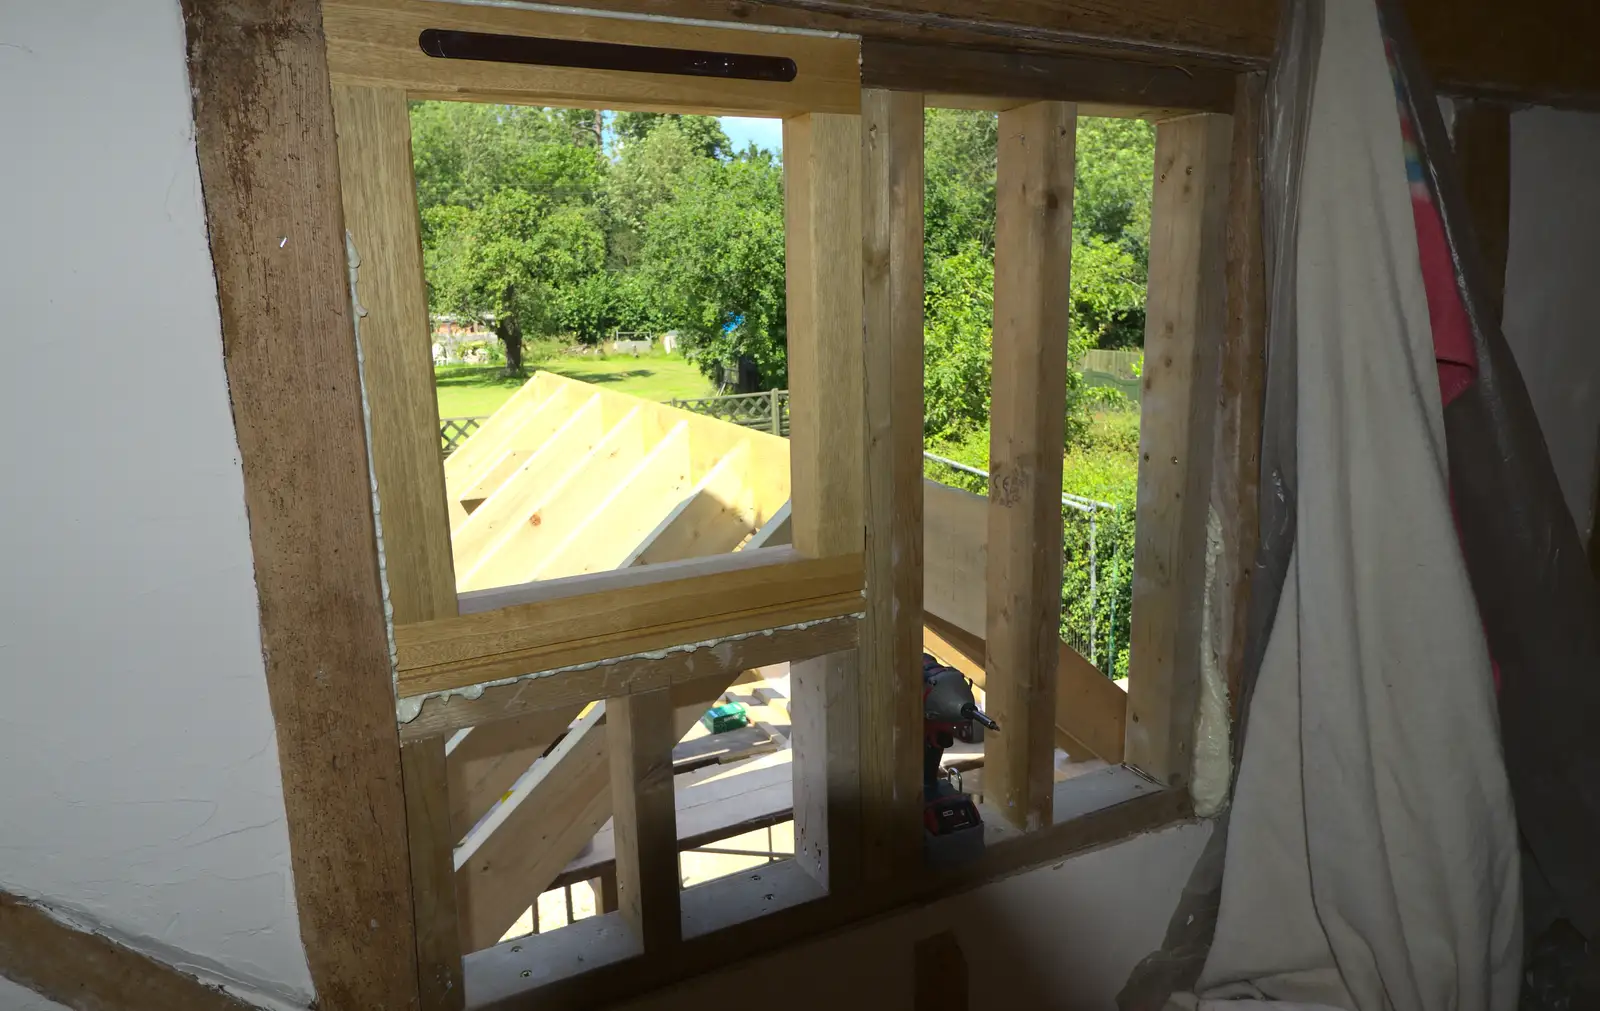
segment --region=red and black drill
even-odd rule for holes
[[[929,856],[940,861],[962,859],[982,850],[982,821],[969,795],[960,791],[942,774],[941,761],[944,752],[958,739],[971,742],[977,738],[975,724],[999,733],[999,725],[977,706],[970,681],[957,670],[943,665],[931,655],[923,653],[924,703],[924,762],[923,803],[926,845]]]

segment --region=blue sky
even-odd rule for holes
[[[782,121],[778,119],[720,116],[720,123],[732,142],[733,150],[742,150],[748,141],[755,141],[757,145],[781,155],[782,145]]]

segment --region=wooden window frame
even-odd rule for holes
[[[569,18],[574,38],[631,33],[641,45],[735,28],[397,0],[292,0],[264,32],[248,12],[186,2],[199,149],[251,524],[303,935],[320,1001],[327,1007],[461,1007],[465,991],[449,853],[454,841],[443,722],[406,735],[396,728],[380,587],[386,582],[403,657],[426,634],[482,634],[485,616],[458,614],[444,530],[442,474],[438,474],[431,378],[399,336],[419,305],[380,306],[383,272],[420,281],[420,252],[401,228],[389,247],[359,238],[410,184],[409,146],[382,142],[404,115],[405,75],[436,72],[409,49],[389,63],[364,49],[417,27],[395,13],[510,28],[531,19]],[[781,565],[854,562],[868,577],[857,611],[823,615],[814,608],[835,593],[798,594],[781,604],[804,615],[783,645],[783,658],[815,657],[797,666],[796,690],[818,701],[795,727],[817,766],[803,770],[794,816],[828,838],[826,864],[794,863],[825,890],[737,928],[713,918],[687,933],[641,906],[637,924],[658,943],[627,960],[627,969],[526,982],[508,945],[468,956],[499,996],[480,1005],[514,1007],[532,999],[591,1004],[617,999],[764,950],[1186,816],[1186,792],[1149,788],[1135,801],[1071,816],[1059,808],[965,867],[929,874],[915,870],[915,805],[920,684],[908,661],[922,650],[919,611],[893,608],[919,600],[921,486],[903,479],[920,470],[920,362],[920,148],[924,94],[1003,106],[1084,98],[1150,113],[1150,94],[1129,83],[1087,87],[1063,64],[1052,80],[983,94],[1005,54],[969,55],[962,76],[922,69],[860,94],[824,73],[809,99],[772,102],[755,85],[648,80],[625,96],[593,72],[514,67],[539,85],[521,91],[505,67],[474,65],[477,91],[426,80],[415,95],[653,110],[783,114],[790,187],[791,331],[831,336],[831,346],[801,344],[792,369],[839,380],[846,396],[829,401],[835,433],[796,427],[796,486],[795,553]],[[661,693],[707,672],[692,665],[664,677],[641,666],[580,690],[640,695],[622,719],[627,745],[612,750],[612,782],[634,786],[629,818],[659,833],[662,807],[645,780],[663,741]],[[1217,277],[1174,255],[1175,292],[1207,284],[1184,388],[1203,401],[1217,360],[1253,371],[1251,323],[1215,313]],[[1183,445],[1207,448],[1206,477],[1186,473],[1184,488],[1214,495],[1238,468],[1205,423],[1191,421]],[[572,598],[525,602],[499,615],[522,650],[555,648],[534,629]],[[369,143],[377,200],[347,175],[341,202],[337,145]],[[354,271],[364,367],[359,375],[349,319],[350,277],[342,220],[370,266]],[[571,700],[549,678],[495,719],[547,713]],[[1209,79],[1188,93],[1170,79],[1160,109],[1212,110],[1220,102]],[[1246,227],[1224,278],[1230,306],[1260,248]],[[742,31],[739,42],[788,53],[840,39]],[[1181,608],[1195,607],[1194,523],[1183,525]],[[1030,718],[1017,725],[1016,748],[1030,754],[1061,728]],[[859,206],[806,176],[819,166],[853,179]],[[712,635],[750,614],[689,613],[696,634]],[[1220,220],[1237,224],[1260,191],[1250,175]],[[1253,146],[1254,108],[1241,107],[1231,142],[1241,152]],[[1181,703],[1160,723],[1168,757],[1184,735]],[[673,624],[658,612],[651,624],[588,628],[593,640]],[[384,558],[378,551],[365,449],[379,486]],[[1200,247],[1216,248],[1216,198],[1211,187]],[[1013,780],[1034,791],[1041,768],[1031,761]],[[366,446],[360,380],[364,376],[374,436]],[[1168,687],[1199,675],[1174,659]],[[1173,640],[1184,653],[1200,648],[1194,635]],[[1237,392],[1224,381],[1223,415]],[[1046,677],[1027,696],[1055,690]],[[385,483],[413,490],[383,497]]]

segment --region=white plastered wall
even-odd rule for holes
[[[0,889],[31,897],[154,956],[259,998],[304,1007],[312,991],[296,917],[276,743],[263,670],[253,569],[195,153],[183,29],[177,0],[0,2],[0,323],[6,364],[0,367],[0,782]],[[26,1006],[10,987],[0,990],[0,1007]]]
[[[1504,329],[1533,400],[1563,492],[1582,536],[1592,527],[1597,442],[1600,438],[1600,186],[1596,185],[1594,166],[1600,162],[1600,115],[1533,108],[1512,114],[1511,209]]]

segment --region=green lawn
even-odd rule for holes
[[[620,355],[604,358],[585,356],[558,356],[528,364],[529,377],[537,370],[545,370],[584,382],[607,385],[611,389],[652,401],[711,396],[716,391],[696,367],[676,355],[653,354],[637,357]],[[456,365],[436,367],[436,387],[441,418],[491,415],[524,381],[505,377],[500,365]]]

